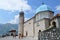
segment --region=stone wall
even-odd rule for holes
[[[46,30],[42,32],[39,32],[38,39],[39,40],[60,40],[60,28],[53,27],[51,28]]]

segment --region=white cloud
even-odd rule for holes
[[[25,18],[25,22],[26,21],[30,18]]]
[[[7,22],[13,24],[18,24],[19,20],[19,15],[15,15],[14,17],[15,18]],[[25,18],[25,22],[26,21],[30,18]]]
[[[30,10],[31,12],[32,8],[30,5],[29,5],[27,0],[0,0],[0,9],[11,11],[9,12],[10,14],[12,10],[12,12],[17,11],[21,11],[21,8],[24,10],[22,11],[26,11],[25,12]],[[19,15],[15,15],[14,17],[15,18],[7,22],[10,23],[14,24],[18,23]],[[28,19],[30,18],[25,18],[25,21]]]
[[[21,7],[24,11],[28,10],[31,10],[32,9],[30,5],[29,5],[27,0],[0,0],[0,9],[2,9],[12,11],[18,10],[21,11]]]
[[[58,6],[56,6],[56,10],[60,10],[60,5]]]
[[[15,15],[14,19],[13,19],[7,22],[13,24],[17,24],[18,23],[19,15]]]

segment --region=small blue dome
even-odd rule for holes
[[[48,10],[51,11],[53,10],[48,6],[44,4],[42,5],[41,6],[37,8],[36,13]]]

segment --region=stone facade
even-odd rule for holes
[[[34,35],[33,32],[33,19],[31,19],[27,21],[24,23],[24,36],[33,36]]]
[[[46,26],[45,21],[47,19],[43,19],[39,20],[39,21],[35,23],[35,36],[39,36],[38,35],[39,30],[43,31],[43,29],[44,31]]]
[[[60,21],[57,21],[60,19],[60,15],[59,17],[60,13],[59,15],[57,13],[57,15],[53,17],[50,21],[50,28],[49,26],[46,30],[38,32],[38,40],[60,40],[60,24],[59,26]]]

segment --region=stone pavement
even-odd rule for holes
[[[14,38],[12,36],[1,38],[0,39],[1,40],[37,40],[32,37],[26,37],[19,39],[18,36],[15,38]]]

